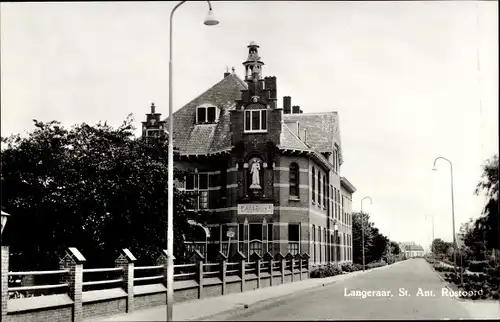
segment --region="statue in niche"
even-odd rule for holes
[[[249,188],[252,189],[262,189],[260,185],[260,171],[261,169],[260,164],[258,160],[254,160],[252,164],[251,165],[250,173],[251,175],[251,182],[252,182]]]

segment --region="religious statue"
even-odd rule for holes
[[[262,189],[260,185],[260,179],[259,172],[261,168],[260,169],[260,164],[258,161],[254,161],[252,164],[250,172],[252,176],[252,182],[250,186],[250,189]]]

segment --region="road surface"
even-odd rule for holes
[[[314,319],[331,320],[402,319],[465,319],[470,317],[469,313],[459,301],[451,296],[447,295],[449,291],[424,259],[411,259],[393,266],[378,270],[368,272],[339,283],[334,284],[310,291],[300,293],[284,299],[253,307],[239,313],[216,316],[216,320],[247,321],[272,320],[309,320]]]

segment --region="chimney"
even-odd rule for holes
[[[155,103],[153,103],[155,102],[151,103],[151,114],[155,114]]]
[[[292,109],[292,114],[300,114],[300,106],[293,106]]]
[[[291,112],[291,97],[289,96],[284,96],[283,99],[283,108],[284,114],[290,114]]]
[[[226,72],[224,74],[224,78],[225,78],[230,75],[229,69],[226,65]]]

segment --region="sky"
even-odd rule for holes
[[[235,67],[236,73],[243,79],[248,44],[254,40],[260,47],[259,52],[264,62],[263,76],[277,76],[279,107],[283,96],[292,96],[292,105],[300,105],[304,113],[339,111],[344,162],[340,172],[358,189],[353,198],[353,210],[359,210],[362,197],[371,196],[373,204],[365,200],[363,206],[382,233],[397,241],[415,241],[427,248],[432,238],[432,215],[434,219],[434,236],[452,241],[450,165],[444,160],[437,161],[438,171],[431,171],[434,159],[440,155],[453,163],[456,232],[462,222],[480,216],[485,197],[473,195],[484,161],[498,151],[498,1],[366,2],[212,1],[214,14],[221,24],[209,27],[203,24],[208,7],[206,2],[185,2],[175,13],[173,36],[173,68],[174,111],[221,80],[227,68]],[[1,61],[1,136],[33,130],[33,119],[44,121],[58,120],[67,126],[84,122],[94,124],[101,120],[117,126],[132,112],[139,128],[152,101],[165,117],[168,113],[168,80],[169,16],[175,2],[26,2],[22,3],[0,3]]]

